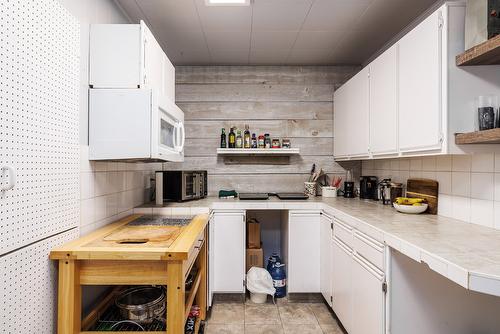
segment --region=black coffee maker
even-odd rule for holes
[[[377,200],[377,177],[375,176],[361,176],[360,179],[360,195],[359,195],[361,199],[368,199]]]

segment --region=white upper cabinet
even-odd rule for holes
[[[347,156],[356,157],[368,157],[368,147],[369,137],[368,133],[369,123],[369,72],[368,68],[364,68],[335,93],[334,100],[334,153],[336,157],[343,157]]]
[[[369,100],[370,118],[369,122],[370,148],[370,152],[374,155],[389,155],[398,153],[398,111],[397,82],[398,84],[397,62],[398,52],[396,44],[380,56],[369,65],[370,75],[369,82],[370,96]]]
[[[161,97],[165,97],[170,101],[175,102],[175,70],[172,64],[147,26],[141,20],[141,24],[92,24],[90,30],[90,76],[89,81],[92,88],[151,88]]]
[[[336,160],[375,158],[387,156],[414,156],[434,154],[455,154],[466,153],[471,150],[470,145],[455,146],[454,133],[473,131],[473,113],[476,97],[482,95],[500,95],[500,66],[457,68],[454,58],[464,50],[464,32],[465,4],[461,2],[447,2],[430,15],[381,55],[356,75],[335,92],[334,99],[335,106],[334,113],[334,156]],[[364,85],[359,83],[369,70],[369,87],[368,96]],[[474,145],[475,152],[482,150],[491,150],[491,147]],[[365,139],[369,132],[369,142]]]
[[[441,56],[443,19],[441,9],[432,14],[400,40],[398,44],[399,48],[399,143],[400,151],[420,151],[441,149],[442,141],[442,126],[441,99],[442,95],[441,84],[441,71],[442,61]]]

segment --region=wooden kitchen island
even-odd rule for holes
[[[59,261],[58,304],[58,334],[100,333],[91,329],[108,307],[112,306],[118,286],[143,285],[159,285],[166,286],[167,294],[166,331],[150,331],[149,333],[179,334],[184,333],[184,328],[191,306],[195,304],[200,306],[200,314],[195,325],[198,332],[200,321],[205,319],[207,300],[207,246],[206,239],[208,214],[195,216],[187,226],[129,226],[142,215],[132,215],[95,231],[88,235],[57,248],[51,251],[50,259]],[[113,286],[117,287],[106,297],[82,320],[82,289],[84,285],[105,286]],[[185,291],[185,279],[194,265],[198,270],[189,293]],[[104,333],[127,333],[122,331]]]

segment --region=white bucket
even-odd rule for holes
[[[254,303],[259,304],[266,303],[267,299],[267,294],[261,293],[256,293],[250,292],[250,300]]]

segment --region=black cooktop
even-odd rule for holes
[[[306,195],[302,193],[240,193],[239,196],[240,200],[266,200],[271,196],[275,196],[282,200],[304,200],[310,198]]]

